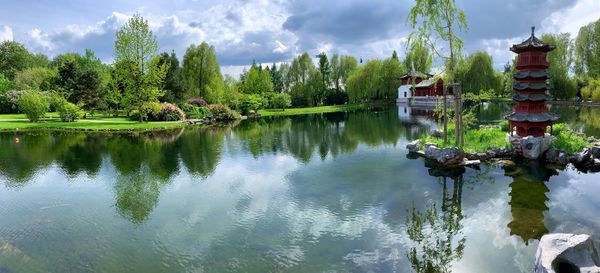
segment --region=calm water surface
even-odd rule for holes
[[[556,171],[532,163],[449,170],[435,169],[422,159],[408,157],[405,144],[433,127],[426,110],[393,108],[375,111],[243,121],[239,125],[215,129],[195,129],[136,135],[122,135],[74,133],[0,134],[0,272],[392,272],[423,272],[429,263],[438,272],[531,272],[538,239],[547,232],[591,233],[600,242],[600,199],[600,174],[585,174],[572,168]],[[577,119],[582,128],[592,131],[585,121]]]

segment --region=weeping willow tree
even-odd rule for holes
[[[467,19],[462,9],[458,8],[454,0],[415,0],[415,4],[410,11],[408,19],[409,23],[414,30],[409,37],[409,44],[416,39],[423,42],[440,58],[444,60],[446,78],[444,90],[444,103],[448,87],[448,84],[452,84],[454,80],[458,57],[460,56],[463,46],[463,40],[456,34],[467,29]],[[457,146],[461,143],[462,136],[461,111],[459,106],[460,100],[460,87],[455,92],[455,110],[456,136]],[[444,138],[446,143],[447,137],[447,113],[444,113]],[[436,41],[442,41],[447,44],[444,46]]]

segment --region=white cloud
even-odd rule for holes
[[[571,34],[571,37],[575,37],[581,27],[599,19],[600,19],[600,1],[596,0],[580,0],[573,6],[563,10],[556,11],[542,21],[542,27],[545,32],[560,33],[566,32]]]
[[[11,28],[8,26],[0,26],[0,42],[8,40],[13,40],[13,33],[12,28]]]

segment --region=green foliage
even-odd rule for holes
[[[500,75],[497,74],[493,67],[492,57],[488,53],[483,51],[472,53],[466,60],[461,60],[458,65],[456,71],[456,80],[462,84],[463,93],[468,93],[479,94],[486,90],[492,90],[496,91],[494,95],[499,95],[501,88],[502,90],[501,83],[502,79]]]
[[[2,74],[0,74],[0,94],[3,94],[10,90],[13,90],[15,87],[14,83],[8,79]]]
[[[547,58],[550,65],[547,71],[552,75],[550,82],[552,86],[549,93],[554,97],[560,99],[570,99],[574,98],[577,92],[577,88],[575,80],[569,77],[569,70],[573,63],[572,48],[572,44],[569,33],[563,33],[561,34],[544,34],[541,38],[544,42],[555,45],[555,49],[547,54]]]
[[[157,118],[162,108],[162,104],[158,102],[144,102],[139,108],[138,112],[131,116],[133,120],[140,120],[144,121],[151,120],[155,120],[159,119]]]
[[[423,41],[439,56],[446,60],[446,74],[451,82],[454,76],[457,61],[463,46],[463,42],[457,35],[459,32],[467,29],[467,21],[464,12],[456,6],[455,0],[416,0],[414,6],[410,9],[408,20],[414,31],[409,37],[409,45],[414,38]],[[435,42],[439,39],[448,42],[447,48],[448,52],[445,54],[436,48],[440,44]]]
[[[0,43],[0,73],[10,80],[14,79],[17,72],[29,67],[30,67],[30,62],[31,56],[27,49],[21,44],[16,42],[8,40]]]
[[[115,43],[115,58],[117,63],[120,63],[121,69],[117,69],[118,78],[124,79],[123,84],[124,94],[122,102],[131,109],[137,109],[139,116],[139,121],[142,122],[150,111],[155,109],[159,98],[164,94],[159,88],[163,81],[169,67],[168,63],[159,64],[159,59],[155,57],[158,47],[156,38],[150,30],[147,21],[138,14],[135,14],[126,24],[117,31]],[[160,111],[160,106],[157,111]]]
[[[157,116],[157,120],[160,121],[176,121],[185,120],[185,114],[180,108],[173,104],[164,102],[161,106],[161,108]]]
[[[211,112],[209,108],[207,107],[203,107],[195,105],[184,103],[181,108],[184,112],[188,119],[202,119],[206,117],[211,116]]]
[[[49,103],[44,95],[37,91],[28,91],[20,94],[18,101],[18,106],[20,111],[24,113],[31,122],[36,122],[45,115],[49,108]]]
[[[476,153],[485,152],[494,148],[510,148],[511,146],[507,139],[506,134],[501,128],[490,126],[466,131],[464,135],[464,145],[463,150],[467,152]],[[436,137],[425,135],[420,138],[423,143],[429,142],[434,144],[439,147],[445,147],[443,137]],[[455,143],[454,136],[454,128],[453,124],[449,123],[448,130],[448,144]]]
[[[423,39],[419,39],[415,38],[410,41],[410,43],[407,43],[407,52],[404,61],[404,67],[410,71],[414,66],[415,70],[422,73],[430,73],[433,57],[426,43]]]
[[[23,70],[16,73],[15,78],[15,84],[17,89],[22,90],[38,90],[47,91],[55,89],[55,83],[57,79],[58,75],[56,71],[52,69],[39,67],[35,67],[33,68],[27,68]]]
[[[397,58],[391,57],[382,61],[381,74],[381,81],[382,93],[378,95],[377,99],[386,99],[388,100],[397,98],[397,91],[401,83],[399,79],[399,76],[406,73],[408,71],[404,66]]]
[[[600,78],[600,20],[598,20],[580,28],[575,43],[575,73],[579,76],[594,78]]]
[[[507,120],[504,120],[500,121],[499,125],[500,129],[504,132],[509,132],[509,122]]]
[[[317,90],[314,90],[313,101],[314,105],[320,104],[323,100],[328,92],[329,87],[330,83],[331,67],[327,55],[323,52],[317,55],[318,59],[318,70],[320,78],[320,84]]]
[[[350,103],[364,102],[366,101],[380,98],[382,87],[381,73],[382,67],[382,61],[376,59],[374,60],[370,60],[364,65],[358,68],[348,79],[346,89]]]
[[[273,92],[273,84],[270,72],[267,70],[258,69],[260,68],[254,65],[242,76],[243,80],[241,84],[241,91],[246,94],[255,94],[264,95],[268,93]]]
[[[240,110],[242,114],[248,115],[251,111],[255,111],[264,108],[265,105],[264,100],[261,96],[254,94],[244,94],[240,96],[239,109]]]
[[[72,122],[82,117],[83,111],[78,106],[65,100],[64,101],[64,102],[58,105],[56,109],[62,122]]]
[[[205,42],[204,42],[197,46],[192,45],[186,49],[183,61],[183,70],[185,86],[188,97],[201,97],[210,103],[219,103],[223,101],[223,79],[220,71],[220,67],[217,61],[214,47],[211,46]]]
[[[588,85],[582,88],[581,91],[582,98],[585,102],[586,101],[590,99],[590,97],[593,102],[600,102],[600,79],[591,79],[588,84]]]
[[[240,119],[241,117],[238,113],[232,110],[228,107],[220,104],[212,104],[208,107],[212,113],[212,117],[218,121],[227,121]]]
[[[284,109],[287,108],[291,106],[291,97],[289,94],[283,93],[277,93],[273,98],[273,103],[272,103],[274,108]]]
[[[583,148],[591,146],[584,135],[579,135],[571,131],[567,130],[560,130],[557,134],[555,130],[555,138],[551,144],[554,148],[565,151],[566,153],[570,154],[579,153]]]
[[[168,68],[167,72],[165,76],[165,81],[161,84],[160,89],[164,90],[165,94],[164,95],[163,100],[172,102],[177,101],[183,101],[185,98],[183,83],[184,80],[182,67],[180,65],[176,55],[174,51],[172,51],[171,54],[164,52],[159,55],[158,65],[168,64]]]

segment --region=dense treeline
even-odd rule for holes
[[[84,112],[92,116],[96,112],[128,115],[138,120],[177,120],[185,118],[201,118],[215,113],[222,118],[236,118],[229,108],[248,115],[261,108],[280,108],[359,103],[375,100],[394,100],[399,84],[399,76],[413,69],[425,73],[431,72],[433,54],[425,42],[414,39],[409,45],[405,56],[401,59],[395,51],[386,59],[357,60],[354,56],[319,54],[315,56],[303,53],[289,62],[266,66],[254,63],[236,79],[228,75],[223,76],[213,47],[205,42],[188,47],[182,59],[173,52],[158,52],[158,44],[145,19],[135,14],[116,34],[114,64],[103,64],[89,48],[84,54],[67,53],[56,56],[50,61],[45,55],[31,53],[21,44],[11,41],[0,42],[0,113],[32,112],[31,118],[36,121],[47,111],[59,111],[66,121],[78,119]],[[574,41],[566,34],[547,34],[541,37],[544,41],[556,45],[556,49],[548,55],[553,96],[560,99],[569,99],[580,93],[583,99],[600,100],[600,20],[582,28]],[[485,52],[475,52],[468,56],[458,56],[454,78],[463,85],[463,92],[488,97],[508,97],[512,92],[514,64],[508,62],[502,72],[494,71],[492,56]],[[19,98],[26,93],[27,101],[19,103]]]

